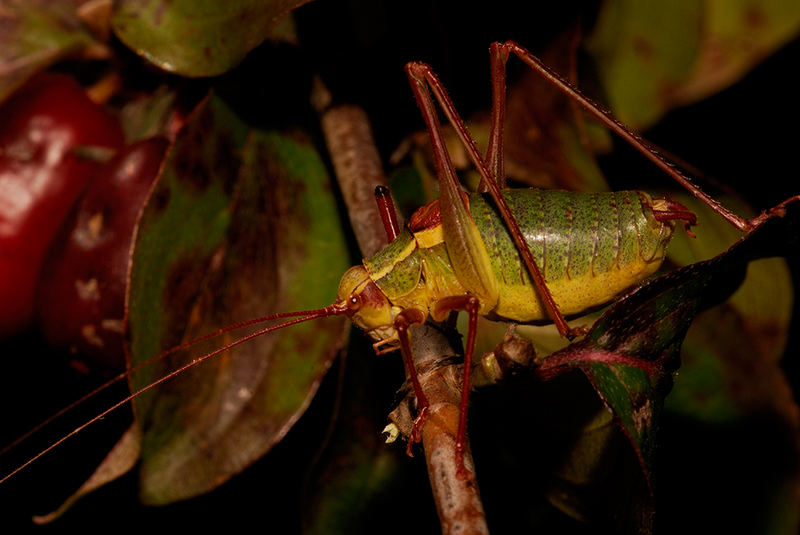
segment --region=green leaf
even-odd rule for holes
[[[89,44],[92,40],[89,34],[78,17],[74,2],[45,0],[4,0],[0,5],[0,86],[0,103],[33,75],[65,55]]]
[[[269,35],[269,31],[289,11],[307,2],[309,0],[237,0],[228,2],[180,0],[123,0],[115,3],[112,19],[113,30],[120,39],[137,53],[164,70],[191,77],[214,76],[225,72],[240,63],[248,52],[263,42]]]
[[[791,0],[685,0],[669,2],[642,2],[634,0],[609,0],[604,2],[591,36],[586,40],[587,48],[594,58],[607,95],[609,107],[622,122],[636,129],[643,129],[652,125],[670,109],[692,103],[714,94],[738,81],[765,58],[792,39],[800,28],[800,4]]]
[[[699,55],[694,64],[691,74],[676,91],[675,98],[678,105],[695,102],[714,94],[738,81],[768,56],[794,38],[800,30],[800,3],[790,0],[706,0]]]
[[[131,366],[136,365],[169,348],[227,325],[271,313],[322,307],[333,301],[339,277],[347,267],[347,252],[327,173],[315,151],[303,135],[251,130],[218,99],[213,96],[196,110],[174,145],[162,175],[141,218],[133,256],[129,304]],[[142,430],[141,493],[145,503],[162,504],[208,492],[249,465],[276,444],[305,410],[343,340],[344,319],[339,316],[302,324],[256,339],[224,353],[136,399],[135,408]],[[134,392],[165,374],[169,366],[178,366],[212,349],[207,346],[168,358],[161,368],[135,375],[131,385]],[[233,333],[215,340],[216,347],[230,341]]]
[[[633,0],[611,0],[604,2],[592,34],[586,41],[587,48],[595,59],[610,106],[618,120],[635,129],[640,129],[655,122],[671,106],[674,90],[689,74],[693,63],[699,52],[704,4],[695,0],[666,2],[644,2]]]

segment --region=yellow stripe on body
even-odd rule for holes
[[[444,242],[444,236],[442,224],[435,225],[437,226],[427,228],[418,232],[414,233],[414,238],[416,239],[417,243],[420,248],[429,249],[439,244]]]
[[[390,273],[396,265],[404,260],[416,250],[417,246],[416,242],[414,240],[410,240],[404,248],[397,252],[397,254],[393,260],[393,262],[385,264],[382,268],[374,272],[370,271],[370,276],[374,282],[381,279]]]

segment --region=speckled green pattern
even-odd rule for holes
[[[362,261],[373,281],[390,300],[395,300],[412,292],[417,286],[422,270],[419,252],[416,247],[416,242],[411,232],[405,229],[392,243],[375,255]]]
[[[594,243],[583,240],[583,241],[573,241],[570,245],[570,261],[565,271],[566,277],[578,277],[587,276],[591,271],[596,260],[595,255],[596,242]],[[594,196],[583,203],[584,209],[577,210],[572,206],[572,220],[570,229],[590,229],[593,233],[598,227],[599,222],[596,214],[599,206],[599,200]]]
[[[660,255],[664,255],[665,242],[665,238],[668,242],[671,236],[672,228],[661,225],[655,220],[650,210],[644,209],[644,217],[637,217],[633,220],[636,227],[636,234],[639,238],[639,251],[640,257],[646,261],[652,260]],[[654,232],[652,228],[659,228],[661,232]],[[651,202],[648,196],[645,202]]]
[[[528,189],[505,191],[504,195],[544,276],[549,290],[564,315],[574,315],[610,301],[614,296],[644,279],[655,271],[661,262],[672,231],[652,217],[649,197],[639,192],[577,193],[562,191]],[[371,278],[394,305],[406,308],[412,306],[425,310],[432,303],[442,298],[471,291],[468,285],[457,277],[458,270],[443,243],[420,250],[413,234],[407,228],[398,238],[378,254],[363,261]],[[482,297],[481,313],[493,318],[522,322],[543,322],[550,318],[505,225],[490,199],[474,193],[470,198],[470,211],[487,251],[492,272],[499,284],[499,292],[490,299]]]
[[[542,190],[537,190],[542,202],[545,224],[541,233],[545,255],[541,268],[546,279],[557,279],[566,274],[570,253],[571,240],[565,240],[561,237],[565,234],[572,235],[572,215],[576,210],[573,196],[563,195],[544,195]]]
[[[639,259],[639,241],[637,233],[638,228],[636,222],[637,217],[643,219],[643,214],[642,207],[635,192],[625,191],[614,192],[617,209],[617,216],[619,240],[618,238],[619,247],[617,263],[620,266],[625,266],[631,264]]]
[[[504,195],[513,213],[557,303],[569,315],[600,304],[652,273],[663,258],[664,249],[672,231],[652,219],[645,195],[635,191],[599,193],[578,193],[559,191],[530,189],[505,191]],[[488,250],[493,269],[501,286],[497,313],[504,318],[522,321],[544,320],[540,299],[533,288],[531,279],[502,220],[490,200],[476,194],[470,197],[470,209]]]

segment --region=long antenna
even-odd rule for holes
[[[304,316],[277,325],[266,327],[227,344],[195,359],[131,394],[67,434],[0,479],[0,485],[13,476],[73,436],[145,392],[167,381],[189,369],[219,354],[245,342],[272,331],[314,319],[346,313],[349,308],[345,305],[334,304],[320,309],[281,313],[262,317],[231,325],[172,348],[115,377],[47,419],[4,448],[0,454],[7,452],[65,413],[126,377],[141,369],[171,354],[227,332],[255,324],[291,316]]]

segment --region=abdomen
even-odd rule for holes
[[[516,219],[562,315],[574,315],[606,303],[618,294],[654,273],[663,261],[667,244],[672,235],[673,226],[653,219],[649,196],[643,192],[627,191],[600,193],[583,193],[532,189],[504,190],[504,195]],[[518,322],[541,322],[549,319],[539,295],[503,222],[491,201],[478,194],[470,196],[470,210],[484,241],[500,286],[500,293],[497,305],[490,316]]]

